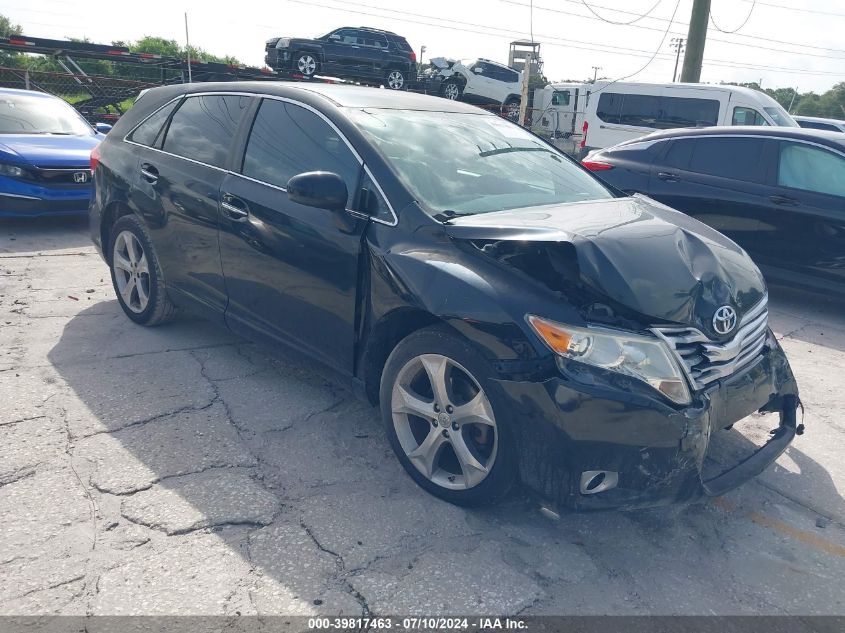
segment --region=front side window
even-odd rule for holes
[[[831,151],[802,143],[782,142],[780,148],[778,176],[778,185],[823,194],[837,196],[845,198],[845,158]]]
[[[768,125],[768,123],[764,117],[756,110],[752,108],[738,106],[733,109],[732,125],[763,126]]]
[[[696,138],[691,157],[689,170],[693,172],[748,182],[764,183],[765,178],[762,156],[766,140],[761,138],[723,137]]]
[[[12,94],[2,94],[0,98],[0,134],[22,134],[90,136],[94,134],[92,127],[67,103],[59,99]]]
[[[243,163],[242,172],[245,176],[283,188],[293,176],[310,171],[327,171],[337,173],[345,181],[349,193],[348,206],[352,203],[357,186],[360,169],[358,160],[337,132],[324,120],[313,112],[297,105],[274,99],[265,99],[261,104],[249,137]]]
[[[174,114],[168,127],[162,149],[167,152],[217,167],[225,167],[231,143],[243,115],[252,98],[235,95],[201,95],[187,97]]]
[[[570,103],[571,94],[569,90],[565,90],[563,91],[554,91],[552,98],[552,105],[559,106],[568,106]]]
[[[129,136],[129,140],[149,147],[155,147],[160,138],[165,123],[180,101],[176,100],[158,110],[137,127]]]
[[[365,136],[382,154],[394,172],[424,207],[435,213],[466,215],[518,208],[612,198],[613,194],[597,180],[564,157],[552,147],[518,126],[496,116],[486,115],[376,109],[352,109],[348,115]]]

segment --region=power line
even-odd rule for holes
[[[681,2],[681,0],[677,0],[676,5],[674,9],[667,28],[664,33],[658,46],[654,53],[642,67],[633,73],[618,78],[610,82],[597,90],[592,91],[592,95],[604,90],[617,82],[630,78],[644,71],[654,60],[658,55],[663,46],[673,22]]]
[[[791,51],[783,51],[782,45],[788,45],[803,48],[841,53],[845,53],[845,49],[840,49],[786,41],[779,39],[737,33],[737,37],[776,43],[782,48],[765,49],[781,52],[788,52],[798,55],[811,55],[806,53]],[[592,20],[599,19],[589,15],[581,14],[550,7],[546,7],[534,4],[534,9]],[[763,48],[755,44],[748,44],[713,37],[708,40],[717,41],[728,44],[747,47]],[[630,27],[635,28],[660,32],[662,28],[631,23]],[[614,10],[620,13],[633,14],[629,11],[605,6],[593,5],[594,7]],[[498,0],[503,3],[519,6],[529,6],[515,0]],[[663,22],[667,22],[666,18],[662,18],[650,15],[647,19]],[[558,0],[566,3],[581,5],[580,0]],[[688,22],[676,21],[677,26],[689,26]],[[687,35],[683,32],[671,32],[676,35]]]
[[[610,24],[617,25],[631,25],[647,17],[655,10],[662,0],[658,0],[645,14],[640,15],[632,20],[627,22],[619,22],[610,20],[605,18],[600,15],[588,4],[586,0],[581,0],[582,4],[597,18]]]
[[[795,7],[766,2],[755,2],[761,6],[804,13],[815,14],[830,16],[845,18],[845,13],[841,13],[825,11],[813,9],[807,9],[800,7]],[[757,0],[741,0],[745,2],[754,2]]]
[[[713,16],[712,9],[709,12],[709,19],[712,23],[714,27],[718,31],[722,33],[729,34],[735,34],[745,26],[748,22],[756,6],[756,0],[753,0],[752,5],[750,9],[748,14],[743,22],[736,29],[732,30],[724,30],[719,27],[716,22]]]

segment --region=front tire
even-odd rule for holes
[[[296,61],[296,70],[305,77],[310,78],[316,74],[319,66],[318,62],[313,53],[303,52],[298,54]]]
[[[462,88],[458,81],[450,79],[443,84],[441,91],[443,97],[450,100],[459,100],[462,94]]]
[[[397,345],[386,362],[380,386],[380,406],[389,441],[401,464],[418,485],[435,496],[457,505],[476,505],[494,502],[506,494],[517,478],[517,453],[498,385],[493,381],[494,373],[488,361],[466,341],[445,328],[431,327],[411,334]]]
[[[155,326],[172,320],[176,315],[176,309],[168,298],[161,268],[150,238],[144,226],[135,215],[127,215],[118,219],[112,228],[110,243],[110,261],[111,277],[118,301],[125,314],[136,323],[147,326]]]

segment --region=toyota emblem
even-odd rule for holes
[[[74,182],[78,184],[82,184],[87,182],[89,178],[89,173],[84,171],[74,172],[73,176]]]
[[[717,309],[713,317],[712,323],[714,331],[721,335],[725,335],[729,333],[735,328],[737,321],[737,314],[734,308],[728,305],[724,305]]]

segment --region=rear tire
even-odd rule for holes
[[[112,228],[109,245],[111,277],[118,301],[125,314],[136,323],[147,326],[156,326],[172,320],[177,315],[177,310],[168,297],[161,268],[150,238],[142,222],[135,215],[127,215],[119,218]]]
[[[477,505],[495,502],[505,496],[517,479],[517,452],[502,395],[495,381],[492,366],[470,343],[444,327],[434,326],[413,333],[399,343],[387,359],[382,376],[380,390],[380,406],[389,441],[401,464],[416,483],[431,494],[456,505]]]
[[[502,115],[508,119],[515,122],[519,122],[519,118],[521,102],[521,99],[516,97],[509,97],[502,107]]]
[[[407,85],[406,77],[404,72],[398,69],[390,69],[385,76],[385,86],[390,89],[395,90],[401,90],[406,89]]]

